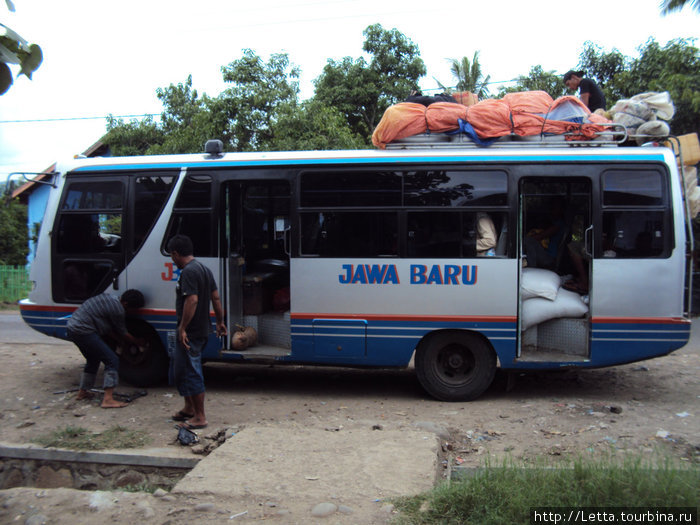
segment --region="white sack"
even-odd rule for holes
[[[523,300],[536,297],[540,297],[552,301],[556,299],[561,282],[560,276],[554,272],[546,269],[526,267],[522,270],[521,296]]]
[[[579,294],[564,289],[560,289],[555,300],[551,301],[540,297],[536,297],[528,299],[522,302],[521,323],[522,330],[526,330],[530,327],[551,319],[565,317],[569,317],[576,318],[581,317],[588,312],[588,306],[584,303]]]
[[[674,116],[675,110],[673,103],[670,96],[669,92],[649,92],[638,94],[633,96],[630,100],[635,101],[642,102],[648,106],[658,118],[665,120],[670,120]]]

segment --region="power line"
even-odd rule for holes
[[[160,116],[160,112],[156,114],[145,114],[123,115],[92,116],[90,117],[71,117],[59,118],[37,119],[15,120],[0,120],[0,124],[11,123],[26,123],[47,122],[70,121],[86,120],[107,119],[111,117],[114,118],[130,118],[149,117]]]

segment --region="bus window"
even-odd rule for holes
[[[407,212],[407,257],[435,257],[464,258],[485,256],[506,255],[505,237],[502,246],[498,249],[498,243],[505,224],[505,214],[500,213],[439,211],[440,212]]]
[[[121,209],[123,206],[123,186],[121,182],[117,181],[113,181],[97,182],[91,181],[89,182],[73,182],[68,186],[61,210],[68,210],[107,209]]]
[[[160,212],[170,193],[175,179],[173,176],[143,176],[135,178],[134,191],[134,202],[133,211],[134,215],[133,226],[133,233],[132,254],[137,252],[143,243],[158,217],[160,216]]]
[[[121,214],[63,214],[59,222],[57,249],[57,253],[64,254],[111,253],[115,253],[120,251],[122,232],[122,219]]]
[[[301,214],[302,234],[302,255],[318,255],[324,257],[367,257],[398,256],[398,215],[394,212],[365,212],[306,212]]]
[[[609,258],[642,258],[668,256],[672,242],[670,234],[670,217],[666,204],[667,200],[663,175],[657,170],[608,170],[603,177],[603,239],[598,256]]]
[[[170,224],[163,242],[163,246],[167,245],[167,240],[177,234],[184,234],[192,239],[194,247],[194,256],[205,257],[213,257],[217,256],[215,239],[218,230],[215,223],[212,219],[212,178],[207,175],[188,175],[181,189],[175,204]]]
[[[504,171],[488,170],[461,171],[453,170],[423,171],[409,172],[405,174],[404,197],[404,205],[409,206],[448,206],[452,207],[502,205],[507,205],[507,175]]]
[[[301,174],[301,192],[300,203],[302,207],[339,207],[356,206],[360,207],[377,206],[401,206],[401,186],[402,182],[400,173],[372,171],[314,172]]]
[[[120,181],[103,178],[77,181],[69,177],[63,199],[54,226],[53,239],[52,286],[55,301],[79,302],[91,296],[103,292],[124,266],[122,238],[124,194],[124,183]]]

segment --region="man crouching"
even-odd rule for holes
[[[101,404],[101,408],[122,408],[128,404],[113,399],[114,389],[118,384],[119,357],[105,341],[105,337],[112,335],[129,343],[138,345],[144,342],[128,333],[125,323],[126,312],[137,309],[144,305],[144,296],[140,291],[132,289],[124,292],[120,298],[104,293],[88,299],[72,314],[67,324],[68,339],[75,343],[87,361],[81,376],[77,399],[90,399],[93,395],[90,391],[94,386],[97,372],[101,362],[105,364],[104,377],[104,396]]]

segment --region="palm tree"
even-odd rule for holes
[[[449,59],[451,63],[451,71],[453,75],[457,80],[456,87],[458,91],[468,91],[477,95],[481,99],[488,98],[490,94],[487,85],[490,79],[490,74],[483,78],[480,64],[478,59],[479,51],[476,51],[471,61],[465,56],[461,60],[455,59]]]
[[[700,0],[663,0],[661,5],[662,11],[661,10],[662,15],[666,15],[672,12],[680,10],[687,4],[688,4],[694,9],[698,12],[700,12]]]

